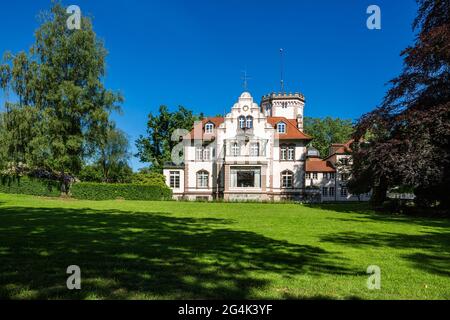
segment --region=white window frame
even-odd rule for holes
[[[280,148],[280,160],[282,161],[286,161],[288,158],[288,147],[285,145],[281,145]]]
[[[283,171],[281,174],[281,188],[284,189],[292,189],[294,186],[294,173],[288,170],[287,171]],[[288,183],[289,181],[290,183],[290,184]]]
[[[196,161],[203,161],[203,147],[196,147]]]
[[[245,129],[246,122],[246,118],[244,116],[240,116],[238,119],[238,125],[240,129]]]
[[[247,116],[246,119],[246,124],[245,124],[247,129],[252,129],[253,127],[253,117],[249,116]]]
[[[256,157],[260,156],[260,144],[257,142],[253,143],[251,143],[250,148],[250,156]]]
[[[205,126],[205,133],[210,134],[212,134],[214,130],[214,124],[210,123],[207,123]]]
[[[205,148],[203,148],[203,159],[201,160],[206,161],[210,161],[211,159],[211,153],[209,148],[207,147]]]
[[[241,152],[240,148],[241,149],[238,143],[236,142],[232,144],[231,148],[231,152],[232,156],[236,157],[239,156],[240,156],[240,150]]]
[[[283,122],[281,122],[277,124],[277,132],[280,134],[284,134],[286,133],[286,129],[287,127],[285,123]]]
[[[207,171],[203,170],[198,172],[197,173],[197,188],[200,189],[208,189],[209,187],[209,174]]]
[[[287,160],[290,161],[295,161],[295,146],[288,146],[287,151]]]
[[[169,184],[170,188],[175,189],[179,189],[181,184],[180,182],[181,180],[181,175],[179,171],[170,171],[169,176]]]

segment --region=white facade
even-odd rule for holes
[[[183,137],[184,160],[175,165],[169,165],[164,169],[167,185],[172,188],[175,199],[199,200],[223,199],[227,201],[245,200],[252,201],[277,201],[285,199],[303,200],[305,193],[305,183],[307,155],[307,146],[312,139],[302,132],[305,101],[302,94],[273,94],[264,96],[260,107],[249,93],[245,91],[224,118],[209,118],[195,124],[194,128],[189,135]],[[325,183],[323,179],[316,182],[321,185]]]

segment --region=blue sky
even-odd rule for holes
[[[106,87],[120,91],[124,96],[123,115],[113,115],[119,127],[128,133],[133,150],[136,138],[145,132],[148,113],[156,111],[162,103],[173,109],[182,104],[198,113],[215,115],[229,110],[242,91],[242,71],[246,69],[250,77],[249,90],[258,102],[263,94],[280,90],[280,73],[279,48],[285,49],[285,74],[286,92],[302,92],[307,98],[306,115],[316,117],[329,116],[356,119],[379,104],[386,91],[386,83],[400,72],[402,67],[401,51],[413,42],[414,36],[411,26],[417,8],[414,0],[393,1],[389,0],[295,0],[217,0],[155,1],[133,0],[122,1],[106,0],[72,0],[62,2],[67,6],[73,4],[80,6],[83,14],[93,16],[95,30],[108,50]],[[37,12],[50,8],[50,0],[17,0],[1,2],[0,53],[9,50],[15,52],[29,48],[33,41],[33,32],[38,27]],[[373,4],[379,5],[382,15],[382,30],[368,30],[366,8]],[[131,162],[135,169],[143,166],[136,158]]]

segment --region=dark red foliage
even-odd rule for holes
[[[419,12],[413,26],[418,32],[414,46],[408,48],[402,52],[405,66],[401,75],[391,81],[391,86],[381,106],[360,119],[356,127],[355,139],[367,138],[369,145],[355,149],[354,185],[360,183],[380,187],[382,193],[386,188],[404,185],[414,187],[418,196],[418,205],[438,203],[444,207],[449,208],[450,172],[450,147],[449,143],[450,131],[450,78],[449,74],[450,56],[450,0],[418,0]],[[381,202],[385,196],[376,195]]]

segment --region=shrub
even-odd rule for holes
[[[41,179],[32,178],[25,176],[21,177],[1,176],[0,179],[0,193],[15,194],[22,194],[38,196],[57,197],[61,196],[61,191],[60,184],[54,181]]]
[[[155,172],[138,172],[140,173],[135,173],[132,178],[132,182],[133,184],[144,185],[165,186],[166,185],[165,180],[165,178],[163,174]]]
[[[143,200],[147,201],[156,200],[168,200],[172,199],[172,191],[166,186],[137,185],[135,184],[116,184],[94,183],[81,182],[73,185],[71,189],[71,197],[82,200],[113,200],[117,199],[130,200]]]

